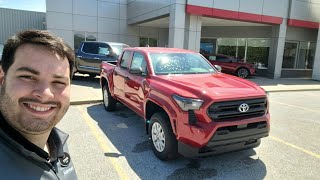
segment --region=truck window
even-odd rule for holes
[[[144,73],[146,73],[146,62],[143,54],[139,53],[140,52],[135,52],[133,57],[130,69],[137,68],[141,68]]]
[[[229,57],[221,56],[216,56],[216,60],[220,62],[230,62],[230,61]]]
[[[86,53],[93,54],[97,54],[98,49],[98,45],[95,43],[84,43],[82,49],[83,52]]]
[[[98,54],[103,55],[108,55],[110,52],[108,48],[106,47],[99,47],[99,51]]]
[[[123,54],[123,55],[120,62],[120,67],[126,69],[127,69],[129,64],[131,52],[129,51],[125,51]]]
[[[110,51],[110,46],[106,44],[102,43],[84,43],[82,49],[83,52],[86,53],[90,54],[107,55]]]

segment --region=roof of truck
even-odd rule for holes
[[[165,52],[170,53],[168,52],[173,53],[196,53],[195,51],[187,50],[186,49],[174,48],[157,47],[132,47],[130,48],[125,48],[125,50],[138,50],[143,51],[147,53],[167,53]]]

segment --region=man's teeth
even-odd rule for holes
[[[28,105],[29,107],[37,111],[41,111],[42,112],[47,111],[52,108],[50,107],[42,107],[36,106],[29,104]]]

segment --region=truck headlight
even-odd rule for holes
[[[201,105],[203,104],[203,100],[198,99],[186,98],[176,95],[172,95],[172,97],[177,103],[183,111],[194,110],[200,109]]]

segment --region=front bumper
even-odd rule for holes
[[[184,143],[178,140],[178,150],[181,155],[192,158],[206,156],[228,152],[246,149],[253,148],[259,146],[261,138],[268,136],[269,132],[269,128],[266,121],[261,121],[263,122],[258,122],[246,124],[222,127],[218,128],[209,141],[204,147],[198,148]]]

